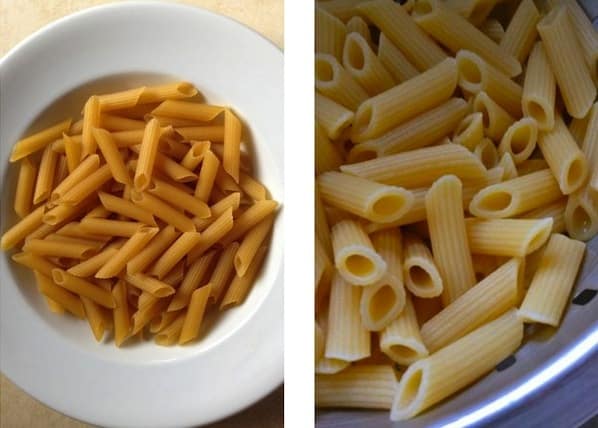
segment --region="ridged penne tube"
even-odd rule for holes
[[[112,236],[131,237],[144,225],[142,223],[130,221],[114,220],[99,218],[83,218],[80,223],[80,227],[91,234]]]
[[[536,220],[532,219],[486,219],[468,218],[465,223],[471,252],[475,254],[482,254],[512,257],[523,257],[543,246],[550,236],[553,224],[552,218],[548,218]]]
[[[19,172],[15,194],[14,205],[14,210],[21,219],[31,212],[34,190],[37,174],[37,168],[28,156],[27,158],[22,159],[20,163]]]
[[[475,94],[483,91],[511,115],[516,116],[521,116],[521,107],[522,87],[513,81],[505,74],[490,64],[480,56],[472,52],[465,50],[460,50],[456,57],[459,74],[459,86],[466,91]]]
[[[110,114],[102,113],[100,119],[100,126],[98,127],[110,131],[124,131],[138,129],[145,129],[145,122],[142,120],[138,120],[119,116]],[[71,127],[71,133],[73,133],[73,127]]]
[[[538,135],[537,123],[534,118],[525,117],[510,125],[502,137],[498,146],[498,150],[501,155],[508,153],[511,155],[515,164],[519,164],[530,157],[536,147]]]
[[[572,24],[576,32],[577,38],[581,47],[593,78],[598,78],[598,36],[595,28],[590,21],[589,16],[577,2],[569,0],[565,0],[565,3],[569,9],[569,15]],[[595,12],[589,12],[590,13],[594,13],[593,17],[595,18]]]
[[[245,275],[255,256],[258,250],[266,238],[272,228],[274,216],[270,215],[255,226],[245,235],[234,257],[234,265],[236,274],[241,277]]]
[[[132,89],[98,96],[101,111],[103,112],[131,108],[138,105],[141,95],[144,91],[146,87],[141,87]]]
[[[98,271],[95,275],[96,278],[108,278],[116,276],[124,269],[128,261],[130,260],[143,249],[148,242],[158,233],[158,228],[142,226],[135,234],[129,238],[119,250],[117,254],[98,270]]]
[[[96,152],[97,144],[94,136],[92,132],[93,128],[100,127],[100,120],[101,110],[99,98],[98,96],[92,96],[86,101],[83,111],[82,145],[82,156],[85,157]]]
[[[160,332],[173,323],[176,319],[180,317],[181,313],[183,313],[184,309],[180,311],[168,312],[163,312],[158,316],[151,321],[150,326],[150,332],[155,334]]]
[[[498,153],[493,141],[487,138],[483,138],[474,148],[473,153],[482,163],[488,170],[494,167],[498,164]]]
[[[154,118],[147,123],[144,131],[139,153],[139,157],[133,183],[137,191],[142,191],[148,187],[151,179],[159,143],[160,135],[160,125]]]
[[[348,21],[349,19],[357,14],[355,7],[363,0],[332,0],[325,2],[319,2],[318,7],[337,17],[339,19],[344,22]]]
[[[220,142],[224,142],[224,127],[220,125],[213,125],[209,126],[197,126],[177,127],[175,130],[176,133],[183,137],[184,140],[191,141],[191,140],[198,141],[210,141],[213,143]]]
[[[169,225],[160,230],[156,236],[137,254],[132,257],[126,264],[127,269],[127,273],[132,274],[143,271],[161,254],[174,242],[178,235],[174,227]]]
[[[482,24],[479,28],[485,34],[492,40],[500,45],[500,43],[505,34],[504,28],[498,19],[490,18],[485,21]]]
[[[360,309],[360,300],[363,288],[353,286],[346,282],[340,275],[336,274],[332,281],[329,310],[328,315],[325,358],[338,359],[346,361],[356,361],[370,355],[370,332],[366,329],[361,320]]]
[[[75,206],[80,204],[85,199],[95,192],[112,178],[112,174],[108,165],[105,164],[84,178],[85,179],[75,184],[62,195],[60,199],[60,204]]]
[[[94,172],[98,170],[100,162],[100,157],[96,154],[88,156],[81,162],[78,165],[64,180],[53,189],[50,198],[50,202],[59,203],[64,195],[74,186],[80,183]]]
[[[529,288],[518,313],[519,317],[526,323],[539,323],[558,326],[573,286],[585,252],[586,244],[559,234],[553,234],[542,256]]]
[[[519,61],[513,56],[505,52],[492,40],[463,17],[451,10],[448,6],[437,0],[420,0],[415,6],[412,15],[417,24],[435,39],[455,53],[461,50],[468,50],[477,54],[510,77],[517,76],[522,70]]]
[[[346,35],[346,28],[342,21],[337,18],[318,6],[316,7],[315,22],[315,53],[322,53],[334,55],[339,61],[342,57],[343,46]]]
[[[554,127],[555,113],[556,81],[542,42],[537,42],[534,46],[529,57],[526,71],[522,97],[522,108],[525,115],[535,120],[537,124],[538,129],[542,131],[549,131]]]
[[[211,213],[211,217],[207,219],[194,218],[193,221],[199,231],[202,231],[215,221],[218,218],[228,209],[231,208],[234,214],[239,209],[241,197],[239,192],[234,192],[221,199],[216,203],[210,206]]]
[[[394,86],[395,82],[392,76],[386,69],[380,60],[372,50],[367,41],[364,37],[357,33],[351,33],[346,36],[343,51],[342,62],[344,67],[363,88],[367,91],[370,96],[376,95]]]
[[[112,290],[112,293],[116,306],[113,312],[114,333],[116,346],[120,347],[124,341],[128,338],[131,331],[131,322],[128,304],[127,301],[127,291],[126,282],[122,280],[118,280]]]
[[[348,109],[328,98],[316,92],[315,96],[316,109],[315,107],[316,119],[328,138],[333,139],[337,139],[343,131],[350,127],[353,121],[354,113]]]
[[[187,211],[192,214],[200,218],[206,218],[210,217],[210,209],[206,203],[194,196],[180,190],[176,187],[164,181],[157,178],[153,178],[147,190],[147,191],[173,206]]]
[[[230,109],[226,109],[224,113],[224,118],[225,130],[222,159],[222,165],[224,170],[238,183],[239,179],[240,159],[240,150],[242,130],[242,126],[240,121]]]
[[[210,251],[201,256],[201,257],[189,265],[182,283],[178,288],[175,295],[169,304],[167,310],[168,312],[177,311],[186,307],[189,303],[193,291],[199,287],[207,284],[205,278],[209,271],[216,253],[215,251]]]
[[[378,409],[390,409],[397,385],[396,379],[392,365],[360,365],[350,367],[338,373],[326,375],[320,374],[316,376],[316,392],[315,401],[316,407],[324,408],[329,407],[339,408],[340,407]]]
[[[346,23],[347,34],[354,32],[359,34],[367,41],[370,46],[372,45],[371,34],[367,23],[359,16],[352,16]]]
[[[338,172],[331,171],[320,175],[317,180],[321,197],[326,204],[339,208],[372,221],[382,223],[396,221],[410,209],[413,203],[413,195],[408,191],[402,188],[380,184],[366,179]]]
[[[534,0],[523,0],[519,5],[515,13],[511,19],[507,28],[504,36],[499,45],[505,52],[514,56],[520,63],[524,63],[534,44],[537,34],[536,25],[540,19],[540,14],[533,1]]]
[[[220,254],[208,283],[212,284],[210,297],[213,302],[219,303],[222,296],[230,282],[231,277],[235,271],[234,260],[236,254],[239,248],[239,243],[233,242],[226,247]],[[244,275],[248,272],[246,269]],[[255,258],[255,254],[252,260]]]
[[[197,94],[197,90],[190,82],[175,82],[162,85],[144,87],[138,102],[141,104],[154,103],[160,102],[166,100],[175,100],[192,97]]]
[[[169,137],[164,137],[164,139],[160,141],[159,151],[176,161],[180,163],[185,156],[188,152],[189,144],[177,141],[173,138]],[[182,165],[183,168],[187,169]]]
[[[109,167],[113,177],[117,182],[125,184],[131,184],[132,181],[127,168],[121,155],[116,145],[109,132],[103,129],[93,128],[92,130],[92,134],[103,155],[106,162]]]
[[[197,232],[185,232],[179,236],[165,252],[161,256],[155,263],[150,271],[150,274],[161,279],[167,274],[168,274],[173,267],[188,254],[190,250],[196,246],[201,241],[201,235]]]
[[[388,37],[381,33],[380,35],[378,47],[378,57],[384,66],[390,73],[397,82],[402,82],[410,79],[416,76],[419,72],[415,66],[411,64],[405,55],[390,41]]]
[[[128,200],[103,192],[99,192],[98,195],[102,204],[108,211],[113,212],[132,219],[137,220],[148,225],[155,226],[156,223],[151,213],[139,207]]]
[[[195,190],[195,197],[201,201],[207,202],[209,199],[220,164],[219,160],[210,149],[205,155],[201,168]]]
[[[381,31],[398,48],[403,52],[409,61],[421,71],[429,69],[446,59],[447,55],[442,50],[427,34],[414,23],[411,17],[404,8],[390,0],[375,0],[360,4],[357,8],[358,12],[363,15]]]
[[[585,182],[589,173],[588,168],[587,160],[568,130],[561,117],[557,116],[554,128],[550,131],[540,133],[538,143],[540,149],[551,170],[559,184],[561,191],[565,194],[570,194],[579,189]]]
[[[55,283],[71,292],[87,298],[104,307],[111,309],[115,307],[115,303],[111,293],[103,288],[81,278],[79,278],[61,269],[54,269],[52,272],[52,278]]]
[[[130,284],[153,295],[154,297],[161,298],[169,296],[175,293],[175,289],[168,284],[150,276],[141,273],[137,273],[132,275],[128,274],[124,274],[124,279]]]
[[[455,89],[457,81],[457,67],[454,59],[449,58],[417,76],[373,97],[363,102],[356,111],[351,136],[353,141],[358,143],[381,135],[411,118],[445,101],[451,96]]]
[[[136,204],[167,223],[172,225],[183,232],[192,232],[196,230],[193,221],[188,217],[168,204],[148,193],[132,191],[131,196],[131,200]]]
[[[395,396],[391,413],[391,420],[403,420],[414,416],[473,382],[491,370],[501,361],[518,348],[523,338],[523,324],[517,318],[515,310],[511,310],[495,320],[473,331],[465,336],[426,358],[417,361],[409,367],[402,377]],[[461,373],[456,379],[454,373]]]
[[[85,319],[85,311],[83,305],[79,296],[73,294],[62,287],[56,285],[50,276],[46,275],[34,270],[34,273],[39,291],[45,296],[61,306],[63,308],[76,317],[81,319]]]
[[[481,141],[484,136],[483,114],[479,112],[475,112],[467,115],[458,125],[455,129],[452,136],[453,143],[462,145],[470,150],[473,150],[477,144]]]
[[[480,112],[483,114],[484,134],[495,141],[500,141],[507,129],[514,123],[515,119],[497,103],[484,92],[479,92],[475,97],[473,103],[474,112]]]
[[[248,269],[244,276],[241,277],[235,274],[223,297],[219,307],[220,311],[227,309],[232,306],[241,304],[245,300],[259,273],[264,262],[265,256],[267,253],[268,247],[260,247],[257,252]]]
[[[236,219],[232,229],[226,235],[222,241],[222,245],[225,245],[240,238],[250,229],[270,214],[274,212],[278,206],[277,201],[267,200],[262,201],[257,201],[252,205]]]
[[[407,297],[404,309],[400,315],[381,332],[379,337],[381,350],[396,363],[407,366],[418,360],[428,356],[428,351],[425,346],[422,339],[418,322],[414,308],[410,297]]]
[[[118,248],[113,247],[109,247],[92,257],[75,265],[67,270],[70,274],[79,277],[85,277],[94,276],[96,273],[104,264],[118,253]]]
[[[26,238],[28,235],[42,225],[44,210],[44,205],[40,206],[30,213],[9,229],[5,231],[0,240],[0,247],[2,250],[6,250],[10,249]]]
[[[64,150],[66,157],[68,170],[71,174],[79,164],[81,159],[81,153],[82,151],[81,142],[76,140],[70,136],[63,133],[62,137],[64,142]]]
[[[54,184],[54,178],[59,157],[57,153],[52,150],[51,146],[46,146],[42,154],[39,167],[33,195],[33,203],[37,204],[42,202],[49,198]]]
[[[157,107],[151,111],[152,115],[180,118],[201,122],[207,122],[213,120],[224,111],[224,107],[205,104],[200,104],[186,101],[174,100],[165,100]]]
[[[474,25],[479,27],[484,22],[495,6],[500,1],[496,0],[447,0],[446,3],[449,8],[460,15],[465,18]]]
[[[450,145],[434,146],[387,156],[354,164],[341,166],[341,171],[367,179],[387,184],[413,188],[429,185],[438,178],[447,174],[454,174],[463,179],[479,180],[486,177],[486,169],[476,156],[460,145],[454,144]]]
[[[206,286],[196,289],[192,294],[188,309],[185,315],[184,321],[179,338],[179,344],[184,344],[196,339],[199,334],[200,329],[206,308],[207,303],[211,292],[211,284],[207,284]]]
[[[438,296],[443,292],[443,281],[439,273],[431,253],[425,243],[417,235],[410,233],[403,233],[403,275],[407,289],[416,296],[424,298],[430,298]]]
[[[355,285],[367,285],[372,284],[381,279],[387,269],[386,261],[376,252],[370,239],[359,224],[350,220],[344,220],[334,225],[332,229],[332,243],[334,255],[334,261],[340,275],[348,282]]]
[[[102,310],[96,303],[91,300],[84,297],[80,297],[83,304],[86,316],[91,329],[96,341],[101,342],[104,332],[107,328],[103,317]]]
[[[325,375],[329,375],[339,373],[343,371],[350,366],[352,366],[350,362],[338,359],[330,359],[322,356],[315,366],[315,373],[318,375],[324,374]]]
[[[572,24],[567,6],[563,5],[554,9],[538,23],[537,27],[545,49],[552,71],[553,71],[568,113],[575,118],[581,118],[585,116],[591,107],[596,97],[597,90],[589,69],[584,59],[583,52],[575,33],[575,28]]]
[[[155,343],[161,346],[173,346],[178,342],[185,317],[185,313],[181,313],[173,322],[162,330],[162,331],[155,335]]]
[[[449,175],[437,180],[428,191],[425,198],[426,211],[434,260],[443,280],[443,286],[442,299],[445,306],[449,304],[469,289],[476,281],[466,231],[462,201],[462,185],[457,177]]]
[[[521,176],[536,172],[543,170],[550,169],[547,163],[544,159],[538,158],[532,158],[524,161],[517,166],[518,171],[518,175]]]
[[[404,310],[406,296],[403,283],[401,261],[402,257],[401,238],[400,231],[396,229],[377,232],[371,236],[372,242],[376,251],[386,263],[388,269],[382,279],[373,284],[364,287],[360,301],[360,310],[362,323],[369,331],[380,331],[396,318]]]
[[[502,218],[511,217],[553,202],[561,198],[562,194],[557,183],[551,171],[545,169],[525,175],[500,183],[489,186],[479,191],[473,198],[469,206],[470,213],[477,217],[488,218]]]
[[[459,98],[452,98],[442,104],[419,115],[377,138],[355,145],[348,156],[353,161],[361,161],[421,148],[436,142],[448,135],[454,130],[467,113],[468,109],[467,103]]]
[[[356,111],[360,104],[368,98],[368,94],[354,79],[333,55],[316,53],[315,62],[315,79],[316,89],[322,94],[347,108],[352,111]]]
[[[44,275],[48,277],[52,277],[52,270],[59,267],[53,263],[45,258],[35,254],[28,252],[20,252],[12,255],[11,259],[16,262],[31,269],[31,270],[39,272]]]
[[[187,151],[185,155],[181,161],[181,165],[187,169],[193,171],[200,164],[204,157],[206,153],[210,148],[212,142],[205,140],[207,141],[198,141],[192,142],[191,148]]]
[[[506,181],[518,177],[518,172],[515,163],[511,154],[506,151],[501,157],[498,163],[498,166],[503,168],[504,173],[503,178]]]
[[[197,244],[187,253],[187,262],[191,263],[199,257],[206,251],[225,237],[232,230],[235,225],[232,213],[232,208],[229,208],[204,230],[203,230]],[[222,244],[227,245],[235,239]],[[256,224],[262,220],[255,220]],[[247,230],[251,229],[252,226]]]
[[[328,255],[332,257],[333,253],[332,249],[331,232],[329,224],[326,215],[325,208],[321,199],[317,184],[314,190],[314,214],[315,212],[314,219],[316,235],[322,244]]]
[[[593,196],[589,187],[584,187],[569,196],[564,214],[566,229],[570,237],[582,241],[588,241],[594,237],[598,232],[598,204]]]
[[[150,294],[143,293],[139,296],[147,295],[152,297],[144,306],[140,305],[137,311],[132,314],[132,324],[131,336],[136,335],[140,331],[156,317],[162,313],[168,304],[168,299],[157,299]]]
[[[241,171],[239,177],[239,185],[245,194],[255,201],[260,201],[268,199],[267,190],[264,185],[249,175]]]
[[[51,143],[60,138],[63,132],[67,132],[71,125],[73,119],[68,119],[20,140],[13,146],[9,161],[14,162],[24,158],[33,153],[43,149]]]
[[[566,230],[565,217],[565,210],[568,202],[568,198],[564,197],[547,205],[541,206],[522,215],[522,218],[535,219],[552,218],[553,222],[552,227],[552,233],[561,233]]]

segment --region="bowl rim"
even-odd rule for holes
[[[132,0],[125,2],[116,2],[89,7],[57,19],[45,25],[23,39],[5,53],[0,59],[0,83],[2,73],[7,65],[25,48],[35,44],[41,39],[54,32],[59,28],[74,21],[103,12],[117,12],[131,8],[167,8],[171,10],[177,10],[203,17],[207,19],[226,22],[249,35],[261,43],[265,42],[282,59],[283,49],[259,32],[234,18],[197,6],[165,1],[141,0]],[[209,423],[237,413],[249,407],[269,394],[283,383],[283,340],[281,326],[280,331],[280,352],[276,361],[270,361],[270,375],[262,378],[262,386],[257,396],[249,401],[234,404],[230,403],[229,409],[218,416],[207,420],[198,418],[202,416],[196,413],[194,420],[187,419],[179,421],[174,420],[162,426],[181,423]],[[11,374],[4,371],[4,366],[0,367],[4,376],[28,394],[54,410],[73,418],[94,423],[108,424],[121,422],[110,422],[110,418],[86,415],[80,411],[67,413],[64,409],[49,403],[48,397],[41,397],[36,393],[32,393],[30,389],[16,382]],[[265,304],[266,300],[276,299],[281,306],[280,312],[282,315],[284,272],[282,257],[276,266],[277,276],[281,280],[276,280],[272,288],[265,296],[261,304]],[[279,218],[280,227],[279,234],[282,243],[284,218]],[[4,172],[0,177],[0,186],[4,185]],[[185,361],[196,357],[182,357]],[[284,187],[284,181],[281,174],[282,189]],[[255,317],[255,312],[245,324]],[[238,329],[232,334],[238,334]],[[273,376],[274,371],[279,374]],[[280,244],[283,249],[285,244]]]

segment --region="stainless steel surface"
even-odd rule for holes
[[[412,420],[392,423],[388,411],[324,410],[317,411],[316,424],[318,428],[348,428],[353,427],[400,428],[487,426],[494,428],[577,427],[598,414],[598,294],[585,305],[570,304],[559,329],[531,326],[526,329],[525,344],[515,353],[516,363],[501,372],[494,371],[475,384]],[[598,236],[588,243],[587,251],[577,283],[571,297],[571,301],[585,289],[598,290]],[[598,30],[598,0],[579,0],[595,26]]]

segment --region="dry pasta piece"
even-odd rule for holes
[[[167,182],[154,177],[146,191],[167,202],[171,205],[178,208],[183,209],[200,218],[206,218],[210,217],[210,209],[206,203],[194,196],[180,190]]]
[[[495,320],[477,329],[453,343],[426,358],[420,360],[411,365],[403,375],[394,398],[391,413],[391,421],[403,420],[414,416],[436,403],[473,382],[480,377],[491,370],[500,362],[520,346],[523,336],[523,325],[517,318],[515,310],[511,310]],[[461,373],[456,378],[453,373]]]
[[[56,284],[74,293],[78,294],[82,297],[86,297],[104,307],[112,309],[116,306],[110,292],[86,280],[77,277],[61,269],[54,269],[52,272],[52,278]]]
[[[102,308],[92,300],[85,297],[81,296],[81,300],[83,304],[85,311],[86,317],[96,340],[96,341],[100,342],[104,336],[104,332],[109,328],[105,323]]]
[[[156,223],[151,213],[139,207],[128,200],[120,198],[105,192],[98,192],[99,198],[102,204],[107,210],[141,222],[152,226],[156,226]]]
[[[485,20],[498,2],[498,0],[447,0],[446,5],[452,10],[465,18],[474,25],[479,27]]]
[[[416,296],[424,298],[430,298],[438,296],[442,293],[443,287],[443,282],[430,251],[423,241],[416,235],[412,233],[403,233],[403,252],[404,256],[403,263],[403,271],[405,280],[405,284],[409,291]]]
[[[449,175],[438,179],[426,194],[425,201],[430,237],[434,259],[443,281],[442,301],[445,306],[452,302],[474,285],[476,281],[467,236],[462,205],[462,185],[457,177]]]
[[[158,233],[158,228],[143,226],[132,236],[127,241],[119,250],[117,254],[98,270],[95,276],[97,278],[108,278],[116,276],[124,269],[127,263],[131,259],[144,248],[147,243]]]
[[[378,50],[377,54],[384,67],[388,70],[397,82],[402,82],[414,77],[418,74],[418,70],[396,46],[389,39],[384,33],[381,33],[379,39]]]
[[[80,298],[76,295],[55,284],[52,278],[37,271],[33,271],[35,276],[39,291],[45,296],[58,304],[73,315],[81,319],[85,319],[85,311]]]
[[[186,314],[182,312],[172,323],[160,332],[155,336],[155,343],[162,346],[171,346],[177,343],[179,339],[180,335],[184,322]]]
[[[64,144],[64,151],[66,156],[67,162],[67,166],[70,173],[71,173],[76,169],[79,164],[81,159],[82,149],[81,142],[74,138],[63,133],[62,135]]]
[[[35,183],[37,175],[37,168],[28,156],[21,160],[15,193],[14,208],[15,211],[21,219],[31,212]]]
[[[91,96],[84,105],[83,115],[82,142],[82,158],[95,153],[97,148],[97,143],[93,134],[92,129],[100,126],[100,122],[101,110],[99,98],[96,96]]]
[[[577,38],[584,53],[585,60],[588,65],[593,78],[598,78],[598,36],[595,29],[590,21],[589,16],[585,13],[580,4],[574,1],[569,0],[565,0],[565,3],[569,9],[569,17],[576,32]]]
[[[22,250],[43,256],[58,257],[64,257],[76,259],[84,259],[88,258],[97,252],[95,248],[89,245],[70,243],[50,240],[46,239],[30,239],[26,240]]]
[[[170,272],[173,267],[189,253],[189,251],[201,242],[202,235],[197,232],[185,232],[180,235],[155,263],[150,271],[150,274],[161,279]]]
[[[175,295],[169,304],[167,310],[168,312],[177,311],[186,307],[189,303],[193,291],[203,284],[207,283],[204,279],[210,269],[216,253],[215,251],[210,251],[189,265],[189,267],[181,285],[177,290]]]
[[[569,236],[580,241],[588,241],[594,237],[598,232],[598,207],[592,194],[590,188],[586,186],[569,196],[564,213],[564,220]]]
[[[88,177],[93,173],[98,170],[100,163],[100,157],[96,154],[88,156],[81,162],[78,165],[67,177],[54,188],[50,196],[50,202],[55,203],[60,203],[63,197],[68,191]]]
[[[120,347],[125,340],[130,337],[131,329],[131,321],[128,303],[127,300],[127,288],[125,280],[119,280],[112,289],[112,293],[116,306],[113,311],[113,317],[115,341],[116,346]]]
[[[199,176],[195,189],[195,197],[204,202],[208,201],[220,166],[220,162],[210,149],[204,157]]]
[[[330,14],[320,7],[316,7],[315,24],[315,52],[330,54],[341,60],[343,44],[346,34],[346,28],[344,24],[334,16]]]
[[[101,267],[105,264],[113,257],[118,253],[118,248],[114,247],[109,247],[92,257],[75,265],[67,270],[69,273],[78,277],[85,277],[94,276]]]
[[[234,223],[232,228],[224,237],[220,242],[224,245],[236,240],[241,237],[250,229],[267,216],[275,211],[278,206],[277,201],[267,200],[262,201],[257,201],[238,217]]]
[[[245,275],[255,256],[259,248],[266,238],[272,227],[274,216],[275,215],[271,214],[251,229],[244,237],[234,257],[234,265],[236,274],[241,277]]]
[[[131,200],[140,207],[148,211],[165,222],[172,225],[183,232],[192,232],[196,230],[192,220],[188,217],[171,206],[150,194],[146,192],[142,192],[132,191],[131,196]]]
[[[315,61],[315,76],[316,88],[319,92],[343,106],[352,111],[356,111],[360,104],[368,98],[368,94],[355,80],[333,55],[320,53],[316,53]]]
[[[192,171],[200,164],[204,157],[206,153],[210,150],[211,142],[209,141],[194,141],[181,161],[181,165],[187,169]]]
[[[135,189],[138,191],[143,191],[149,186],[153,170],[160,137],[160,130],[159,123],[153,119],[148,122],[145,128],[139,154],[139,158],[135,174],[134,181]]]
[[[523,0],[519,5],[509,24],[499,45],[506,52],[514,56],[520,63],[524,62],[532,48],[537,35],[536,25],[540,19],[540,14],[533,1],[534,0]]]
[[[217,219],[225,212],[231,207],[233,214],[239,209],[241,198],[239,192],[234,192],[224,197],[214,204],[210,206],[211,213],[211,217],[206,219],[194,218],[193,221],[198,230],[202,231],[210,225]]]
[[[137,233],[143,225],[142,223],[132,221],[114,220],[99,218],[83,218],[80,223],[80,227],[91,234],[117,236],[126,237],[130,237]]]
[[[145,129],[145,123],[143,120],[139,120],[103,113],[100,118],[100,127],[108,131],[124,131],[138,129]]]
[[[227,286],[232,275],[235,270],[234,261],[235,256],[239,248],[239,243],[233,242],[226,247],[221,253],[208,282],[212,285],[210,296],[210,299],[215,303],[219,303],[221,297]],[[246,269],[244,274],[248,273]],[[255,254],[252,259],[255,257]]]
[[[36,271],[46,276],[51,278],[52,274],[52,270],[59,267],[53,263],[49,261],[45,258],[35,254],[28,252],[20,252],[12,255],[12,260],[22,265],[30,268],[31,270]]]
[[[211,291],[212,286],[208,283],[206,286],[196,289],[192,294],[188,309],[185,316],[178,343],[183,344],[187,343],[197,338],[201,325]]]
[[[9,250],[27,237],[32,232],[37,228],[42,225],[42,222],[44,214],[44,205],[40,206],[23,218],[17,223],[5,232],[0,240],[0,248],[3,250]]]
[[[211,105],[194,103],[193,102],[174,100],[165,100],[151,112],[154,115],[188,119],[200,122],[207,122],[213,120],[224,111],[223,107]]]
[[[99,147],[114,178],[117,182],[125,184],[132,184],[132,181],[129,175],[129,172],[117,147],[109,132],[103,129],[93,128],[92,130],[92,134]]]
[[[129,274],[125,274],[124,279],[130,284],[140,289],[149,293],[158,298],[163,298],[171,295],[175,293],[175,289],[168,284],[150,276],[141,273],[137,273],[132,275]]]
[[[491,39],[495,42],[500,44],[501,41],[505,34],[505,31],[501,22],[494,18],[490,18],[485,21],[482,24],[479,28],[485,34]]]
[[[50,146],[46,146],[42,155],[41,159],[34,191],[33,203],[37,204],[42,202],[49,198],[53,187],[56,168],[58,160],[58,154],[53,151]]]
[[[222,161],[222,165],[225,171],[238,183],[239,181],[240,155],[240,146],[241,142],[242,126],[239,120],[230,109],[226,109],[224,115],[225,130],[223,150]]]
[[[354,116],[353,112],[338,104],[332,100],[316,92],[316,121],[329,139],[338,139],[341,134],[351,126]]]
[[[206,251],[214,245],[219,242],[227,246],[231,241],[224,244],[223,238],[227,236],[231,232],[234,227],[234,222],[232,212],[232,208],[229,208],[219,217],[204,230],[202,232],[196,246],[188,253],[187,258],[188,262],[191,263],[199,257]],[[255,224],[260,221],[258,219]]]
[[[213,143],[220,142],[224,142],[224,126],[218,125],[212,125],[208,126],[195,126],[179,127],[175,128],[175,132],[181,136],[182,136],[184,140],[191,140],[200,141],[207,140]]]
[[[63,132],[67,132],[72,122],[72,119],[67,119],[37,133],[18,141],[13,147],[9,161],[11,162],[15,162],[26,157],[31,154],[44,148],[61,136]]]
[[[519,317],[527,323],[541,323],[555,326],[559,325],[561,317],[566,305],[585,252],[585,244],[558,234],[553,234],[541,258],[536,272],[518,313]]]
[[[75,206],[81,204],[83,200],[84,200],[98,190],[113,177],[108,165],[105,164],[90,174],[83,180],[75,184],[63,194],[60,200],[60,204]]]

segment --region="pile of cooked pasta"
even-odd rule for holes
[[[396,3],[391,0],[332,0],[316,2],[316,118],[315,141],[316,199],[315,264],[316,406],[321,407],[350,407],[390,409],[392,421],[411,418],[481,378],[521,345],[526,322],[559,326],[584,255],[585,242],[598,233],[598,106],[595,87],[598,80],[598,34],[575,0],[545,0],[539,9],[533,1],[421,0]]]
[[[20,164],[13,207],[20,220],[3,234],[0,245],[3,250],[20,249],[11,259],[33,270],[38,287],[51,311],[60,314],[67,312],[78,318],[87,319],[97,341],[112,329],[116,346],[121,346],[127,339],[152,333],[158,345],[185,344],[201,337],[200,330],[206,311],[225,309],[243,302],[258,274],[266,253],[277,204],[270,199],[266,188],[251,176],[251,160],[242,146],[242,124],[230,109],[186,100],[197,94],[197,89],[186,81],[90,97],[85,104],[82,119],[73,123],[68,119],[19,141],[14,145],[10,161]]]

